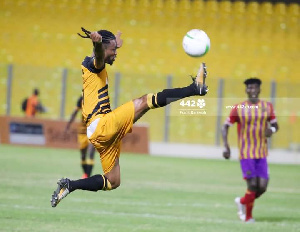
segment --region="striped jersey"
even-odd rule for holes
[[[277,120],[274,111],[272,103],[265,101],[261,100],[257,103],[253,104],[248,101],[243,102],[234,106],[231,111],[229,117],[227,118],[225,123],[230,126],[235,123],[237,123],[238,141],[238,145],[240,152],[239,159],[254,159],[265,158],[268,154],[267,139],[265,136],[265,131],[269,123],[275,123]]]
[[[95,68],[95,61],[93,57],[86,57],[82,63],[81,67],[82,71],[83,89],[82,114],[85,122],[87,126],[92,122],[97,115],[105,114],[111,112],[110,102],[108,92],[108,76],[105,67],[101,69]]]

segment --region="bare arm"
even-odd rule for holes
[[[90,37],[93,42],[94,46],[95,65],[95,66],[98,70],[99,69],[103,67],[104,65],[105,52],[102,41],[102,36],[97,32],[91,32]]]
[[[229,125],[227,124],[223,124],[222,131],[222,135],[224,146],[223,156],[225,159],[229,159],[231,154],[230,147],[228,141],[228,137]]]
[[[68,131],[70,127],[70,126],[75,119],[77,114],[79,110],[79,108],[76,108],[73,112],[71,116],[69,121],[68,121],[65,131]]]

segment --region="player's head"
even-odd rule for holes
[[[112,32],[105,30],[99,30],[101,31],[97,31],[102,37],[102,43],[105,50],[105,55],[104,59],[105,63],[112,65],[115,60],[117,53],[117,44],[116,37]]]
[[[260,93],[261,80],[257,78],[249,78],[245,80],[244,83],[246,86],[246,92],[250,101],[255,101],[257,100]]]
[[[102,42],[105,54],[104,55],[104,62],[109,64],[112,65],[116,57],[117,53],[117,48],[120,48],[122,45],[122,41],[120,38],[121,33],[119,32],[118,31],[117,37],[111,32],[107,30],[100,30],[96,32],[102,36]],[[80,37],[85,38],[90,38],[90,36],[91,32],[82,27],[81,26],[81,30],[86,34],[84,35],[79,34],[81,33],[77,33]]]
[[[33,94],[37,96],[39,95],[39,89],[36,88],[33,90]]]

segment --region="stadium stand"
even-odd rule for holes
[[[245,77],[258,75],[268,86],[273,79],[278,83],[284,83],[286,90],[295,85],[299,85],[300,66],[299,61],[300,42],[299,37],[299,3],[293,2],[287,4],[278,1],[274,2],[196,0],[89,0],[15,0],[0,0],[2,17],[0,24],[2,31],[0,38],[0,61],[1,65],[0,90],[1,101],[0,114],[5,113],[6,78],[8,64],[14,64],[12,115],[21,115],[19,103],[37,84],[42,90],[41,99],[50,110],[44,117],[59,118],[61,85],[60,81],[64,67],[68,69],[68,80],[66,109],[65,116],[70,114],[81,89],[81,83],[79,65],[84,57],[91,54],[91,43],[76,36],[82,26],[90,30],[108,28],[114,32],[122,30],[125,44],[118,53],[117,62],[109,69],[111,80],[110,86],[114,84],[113,76],[118,72],[122,75],[121,82],[120,103],[139,96],[147,92],[155,92],[166,86],[166,75],[173,75],[173,86],[185,85],[190,82],[189,75],[195,73],[200,62],[205,60],[209,68],[210,87],[215,90],[218,85],[218,78],[224,78],[225,83],[236,83],[237,90]],[[208,119],[172,117],[170,128],[171,141],[197,142],[197,135],[199,129],[211,132],[203,143],[214,143],[215,120],[214,116]],[[181,45],[184,34],[192,28],[200,28],[207,32],[211,40],[211,51],[203,58],[197,59],[189,57],[184,53]],[[151,140],[161,141],[163,136],[159,131],[164,127],[164,121],[157,118],[163,118],[164,110],[156,110],[159,112],[154,119],[151,113],[140,121],[151,124]],[[292,92],[278,89],[278,97],[296,96],[297,87]],[[230,97],[244,97],[244,91],[232,95],[230,89],[224,92]],[[210,98],[218,97],[212,91]],[[197,126],[191,129],[187,122]],[[141,86],[133,90],[131,86]],[[286,145],[287,142],[277,141]],[[110,92],[112,97],[113,87]],[[184,139],[185,134],[190,134]]]

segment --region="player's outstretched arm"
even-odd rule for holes
[[[71,125],[75,119],[77,114],[79,110],[77,107],[73,112],[71,116],[69,121],[68,122],[66,126],[65,131],[66,133],[68,131]]]
[[[229,159],[231,154],[230,147],[228,141],[228,136],[229,126],[228,124],[224,124],[222,128],[222,136],[224,145],[223,156],[225,159]]]
[[[95,65],[98,70],[104,66],[104,57],[105,53],[102,42],[102,37],[99,33],[95,31],[96,32],[91,32],[90,37],[93,42],[94,47]]]

